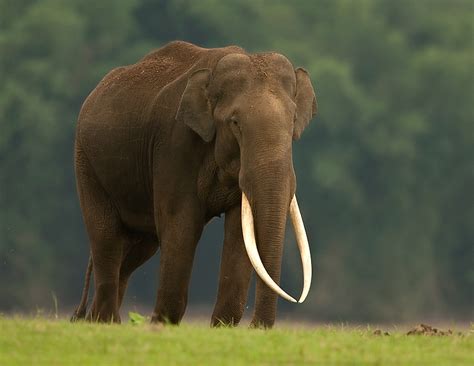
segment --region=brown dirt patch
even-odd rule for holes
[[[453,334],[452,330],[449,329],[446,331],[441,330],[426,324],[419,324],[405,334],[410,335],[417,335],[438,336],[446,336],[451,335]]]
[[[383,331],[379,329],[376,329],[373,333],[373,335],[380,336],[390,336],[390,333],[386,331]]]

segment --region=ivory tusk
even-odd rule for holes
[[[271,289],[279,295],[289,301],[294,302],[298,302],[293,298],[284,291],[275,283],[266,270],[262,262],[258,252],[255,238],[254,223],[252,211],[250,204],[244,192],[242,192],[242,200],[241,217],[243,237],[247,253],[251,263],[257,274],[264,283]]]
[[[304,284],[302,293],[300,298],[298,302],[301,303],[305,300],[308,294],[311,285],[312,275],[312,267],[310,250],[308,241],[306,233],[301,215],[296,198],[294,195],[290,205],[290,214],[295,234],[298,247],[300,252],[302,265],[303,266]]]

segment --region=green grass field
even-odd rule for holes
[[[0,316],[0,365],[251,365],[255,364],[272,365],[474,365],[474,339],[472,330],[449,336],[406,336],[404,332],[390,331],[390,336],[378,336],[373,334],[373,329],[346,328],[341,326],[296,327],[283,325],[269,331],[249,329],[244,327],[211,329],[204,325],[154,326],[144,323],[140,324],[102,325],[83,323],[72,324],[64,320],[11,318]]]

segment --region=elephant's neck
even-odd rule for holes
[[[215,216],[219,216],[226,211],[240,202],[241,192],[238,185],[238,181],[229,176],[221,169],[217,165],[214,157],[213,148],[204,158],[198,176],[197,186],[198,188],[198,195],[200,199],[206,206],[206,216],[208,221]]]

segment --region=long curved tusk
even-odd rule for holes
[[[308,294],[311,285],[312,273],[312,267],[310,250],[308,241],[306,233],[301,215],[296,198],[294,195],[290,205],[290,214],[293,226],[295,233],[297,244],[300,252],[302,265],[303,266],[304,284],[302,294],[298,302],[301,303],[305,300]]]
[[[241,216],[243,237],[247,253],[251,263],[257,274],[264,283],[271,289],[279,295],[289,301],[294,302],[298,302],[293,298],[284,291],[275,283],[266,270],[262,262],[258,252],[255,238],[253,214],[250,204],[244,192],[242,192],[242,203]]]

